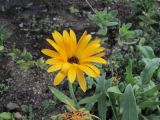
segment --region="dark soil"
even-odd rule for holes
[[[64,0],[58,0],[52,6],[48,6],[44,1],[46,0],[1,0],[0,7],[0,25],[4,27],[6,31],[7,31],[12,35],[4,44],[7,49],[11,49],[15,42],[16,47],[22,50],[25,46],[29,52],[31,52],[35,60],[36,59],[42,57],[41,49],[47,47],[46,41],[44,40],[48,37],[51,37],[51,31],[56,30],[62,31],[65,27],[66,29],[73,28],[79,36],[86,30],[89,32],[94,32],[98,29],[95,25],[89,22],[87,15],[88,12],[92,12],[88,5],[87,5],[85,1],[77,0],[66,0],[64,3]],[[19,105],[31,105],[34,113],[35,113],[35,120],[41,120],[42,117],[48,117],[54,114],[59,112],[62,108],[54,108],[53,110],[47,111],[43,108],[41,104],[44,100],[53,99],[53,95],[49,92],[48,87],[50,85],[54,75],[49,74],[45,71],[35,67],[30,69],[26,72],[21,71],[18,65],[8,57],[4,54],[0,56],[0,83],[3,83],[9,86],[8,90],[1,95],[3,99],[0,103],[0,112],[6,111],[6,106],[9,102],[13,102]],[[100,0],[89,0],[94,8],[99,9],[103,9],[106,5]],[[121,16],[122,21],[126,22],[126,19],[122,16],[126,16],[127,12],[123,13],[123,10],[126,10],[126,7],[120,4],[119,6],[112,5],[113,8],[118,9],[122,13],[126,15]],[[69,9],[72,5],[80,11],[78,14],[74,14],[70,13]]]

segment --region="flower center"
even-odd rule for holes
[[[79,62],[78,58],[74,56],[68,59],[68,61],[69,63],[73,64],[74,63],[78,64]]]

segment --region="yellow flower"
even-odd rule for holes
[[[92,77],[96,77],[100,75],[100,70],[92,63],[98,63],[105,64],[108,62],[102,58],[100,58],[104,56],[104,52],[105,48],[100,46],[100,40],[98,39],[91,41],[91,35],[89,34],[85,31],[79,40],[78,42],[74,31],[70,29],[69,33],[65,30],[64,29],[63,34],[58,33],[60,32],[54,31],[52,34],[54,40],[50,39],[47,39],[47,42],[55,49],[53,50],[48,49],[44,49],[43,48],[42,53],[50,57],[52,57],[46,61],[46,64],[48,64],[52,66],[48,68],[48,72],[54,72],[58,70],[59,70],[53,81],[53,85],[58,85],[62,82],[65,77],[68,77],[69,82],[72,83],[75,81],[76,77],[82,90],[85,92],[87,88],[86,79],[85,81],[84,73]]]

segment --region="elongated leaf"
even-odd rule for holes
[[[108,88],[107,91],[108,92],[120,95],[122,94],[118,87],[119,86],[115,86]]]
[[[143,70],[140,75],[142,82],[142,83],[147,84],[149,83],[152,77],[154,72],[155,72],[156,69],[158,69],[160,61],[160,59],[159,58],[156,58],[152,59],[152,60],[147,63],[149,64],[146,64],[145,68]]]
[[[91,111],[96,102],[91,102],[93,103],[88,103],[85,105],[85,109],[89,111]]]
[[[160,90],[160,85],[157,85],[152,88],[142,93],[143,95],[147,96],[151,96],[152,95],[159,90]]]
[[[106,102],[107,100],[105,95],[102,95],[98,100],[98,113],[101,119],[102,120],[106,120],[106,116],[107,106]]]
[[[129,63],[127,67],[126,68],[126,74],[125,72],[126,76],[126,80],[129,85],[129,83],[133,84],[134,80],[132,72],[132,62],[133,61],[129,60]]]
[[[124,94],[124,95],[121,102],[122,102],[122,107],[123,111],[122,120],[139,120],[138,117],[138,113],[136,107],[136,102],[135,98],[131,84],[129,84],[126,88]]]
[[[95,94],[95,95],[88,97],[85,98],[79,101],[78,105],[79,103],[79,105],[89,103],[96,102],[101,95],[102,94]]]
[[[64,94],[55,88],[50,86],[49,88],[54,95],[62,102],[66,104],[66,100],[72,104],[74,107],[75,105],[74,101]]]
[[[106,81],[105,77],[106,75],[104,73],[103,75],[97,78],[96,79],[97,82],[96,87],[96,93],[104,93],[105,95],[106,90],[105,92],[106,88]],[[107,84],[107,86],[108,86],[108,85]]]
[[[149,59],[155,58],[155,55],[153,49],[149,46],[138,46],[138,48],[142,54],[144,58],[151,58]]]
[[[160,115],[149,115],[151,116],[147,116],[148,120],[160,120]]]
[[[145,101],[139,104],[139,105],[141,108],[152,107],[159,105],[160,105],[160,101]]]
[[[160,81],[160,69],[159,67],[157,74],[157,80]]]

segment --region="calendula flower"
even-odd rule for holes
[[[70,29],[69,33],[65,30],[64,29],[63,34],[58,33],[60,32],[54,31],[52,34],[54,40],[50,39],[47,39],[47,41],[54,49],[52,50],[48,49],[44,49],[43,48],[42,53],[50,57],[52,57],[46,61],[46,64],[48,64],[52,66],[48,68],[48,72],[54,72],[59,70],[53,81],[53,85],[58,85],[62,82],[65,77],[68,77],[69,82],[72,83],[76,80],[76,76],[82,90],[85,92],[87,88],[87,84],[84,75],[84,73],[92,77],[96,77],[100,75],[100,70],[92,63],[96,63],[105,64],[108,62],[102,58],[104,56],[104,52],[105,48],[100,46],[100,40],[98,39],[91,41],[91,35],[89,34],[85,31],[79,40],[78,42],[74,31]]]

